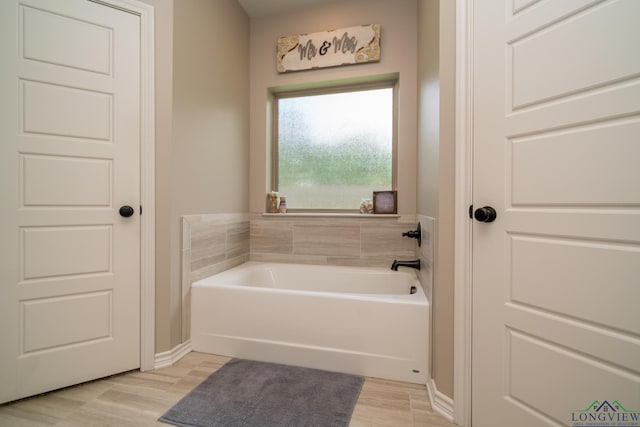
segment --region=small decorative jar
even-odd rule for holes
[[[280,213],[286,213],[287,211],[287,207],[286,196],[280,196],[280,200],[279,209]]]
[[[277,213],[278,211],[278,206],[277,201],[278,203],[278,197],[277,192],[273,191],[272,191],[268,193],[268,213]]]

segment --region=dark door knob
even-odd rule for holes
[[[480,208],[476,209],[474,213],[474,217],[477,221],[487,223],[493,222],[497,216],[495,209],[489,206],[487,206]]]
[[[125,205],[126,206],[122,206],[119,210],[119,214],[123,217],[131,217],[134,213],[135,212],[133,208],[131,206]]]

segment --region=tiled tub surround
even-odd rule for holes
[[[251,248],[250,257],[251,261],[382,267],[390,267],[394,259],[402,260],[421,259],[420,281],[427,297],[430,301],[432,289],[434,253],[434,239],[435,221],[432,217],[408,215],[396,216],[361,215],[347,216],[313,216],[290,214],[274,215],[251,215]],[[415,229],[419,220],[421,222],[422,234],[422,243],[419,248],[416,240],[402,236],[403,232]]]
[[[254,261],[360,266],[390,267],[394,259],[414,259],[416,254],[416,240],[402,237],[402,233],[415,228],[415,216],[381,216],[369,215],[335,216],[284,214],[280,215],[251,215],[251,246],[250,259]]]
[[[416,220],[420,222],[422,231],[422,240],[420,248],[416,244],[416,257],[421,259],[421,269],[419,273],[419,277],[427,298],[431,303],[432,299],[433,277],[435,234],[435,219],[424,215],[419,215]]]
[[[226,270],[249,260],[250,248],[250,223],[248,214],[207,214],[205,215],[187,215],[182,217],[182,310],[183,342],[190,338],[190,320],[191,316],[190,301],[191,283]]]
[[[433,219],[422,216],[422,246],[419,251],[416,240],[401,236],[403,232],[415,229],[417,222],[415,215],[388,216],[366,215],[309,215],[287,214],[268,215],[254,214],[208,214],[182,216],[183,247],[182,252],[183,342],[190,338],[190,301],[191,283],[226,270],[250,260],[254,261],[357,266],[390,267],[394,259],[407,260],[421,257],[422,269],[419,276],[426,295],[431,298],[431,267],[433,263]]]

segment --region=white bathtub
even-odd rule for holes
[[[413,270],[396,272],[382,268],[343,267],[249,262],[194,283],[191,292],[191,337],[193,350],[197,351],[242,358],[295,365],[423,384],[427,381],[429,329],[429,304]],[[415,293],[410,293],[413,286]]]

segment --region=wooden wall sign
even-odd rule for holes
[[[373,24],[307,34],[286,36],[278,39],[277,50],[277,71],[281,73],[294,71],[378,61],[380,60],[380,24]]]

